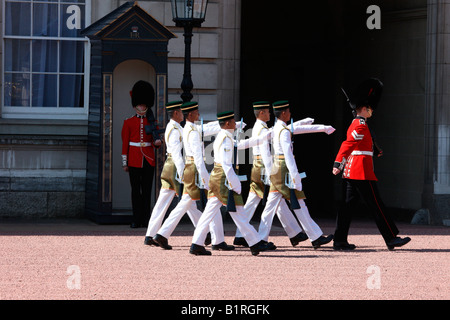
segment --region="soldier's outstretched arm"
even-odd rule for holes
[[[307,125],[302,125],[298,123],[300,122],[295,122],[294,125],[294,134],[296,135],[298,134],[315,133],[323,132],[328,134],[329,135],[331,134],[336,130],[331,126],[321,124]]]
[[[238,143],[238,150],[247,149],[257,145],[259,145],[266,141],[271,139],[272,135],[272,129],[270,129],[266,132],[261,134],[256,137],[252,137],[247,139],[240,140]]]

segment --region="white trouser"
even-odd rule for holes
[[[167,211],[176,193],[172,190],[168,189],[161,189],[156,203],[152,211],[151,217],[148,226],[146,236],[154,237],[161,225]]]
[[[157,233],[163,236],[168,239],[171,235],[175,229],[181,219],[186,212],[190,213],[190,217],[193,223],[194,227],[197,227],[198,222],[202,214],[202,212],[197,209],[196,202],[192,200],[189,194],[184,194],[180,201],[167,218]],[[224,241],[224,236],[223,221],[221,215],[216,215],[209,225],[209,229],[211,233],[211,241],[213,245],[219,244]]]
[[[208,226],[213,219],[214,219],[216,215],[221,215],[220,209],[222,204],[217,197],[211,197],[208,201],[204,211],[198,222],[197,226],[195,230],[193,238],[192,243],[202,246],[204,245],[205,240],[208,230]],[[254,227],[250,225],[244,211],[243,206],[236,206],[236,212],[230,212],[231,217],[236,225],[241,231],[243,236],[246,240],[250,247],[256,244],[261,240],[257,232]]]
[[[289,238],[291,238],[295,236],[302,231],[302,229],[287,205],[285,201],[281,201],[277,209],[276,213],[285,231]],[[257,194],[253,192],[249,192],[249,195],[245,204],[244,210],[249,222],[252,218],[261,200]],[[237,228],[235,237],[242,237],[241,231]]]
[[[263,240],[267,241],[268,239],[272,224],[275,213],[280,205],[280,204],[285,203],[281,193],[277,192],[271,192],[268,197],[266,206],[262,214],[258,232],[260,236]],[[295,213],[310,241],[313,241],[319,238],[323,233],[319,226],[318,226],[310,216],[308,209],[303,199],[298,199],[299,203],[302,208],[294,210],[294,214]]]
[[[146,236],[154,237],[161,226],[162,222],[169,207],[176,193],[175,191],[169,189],[165,189],[161,188],[157,201],[152,211],[151,218],[150,218],[146,234]],[[191,211],[192,210],[188,210],[188,215],[193,222],[199,220],[194,217],[195,213],[193,215]]]

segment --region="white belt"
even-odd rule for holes
[[[350,154],[353,155],[364,155],[373,156],[373,152],[369,151],[354,151]]]
[[[131,146],[140,147],[147,147],[151,146],[151,143],[149,142],[129,142],[130,147]]]

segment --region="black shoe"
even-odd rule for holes
[[[157,234],[156,235],[154,238],[154,241],[158,243],[160,247],[166,250],[170,250],[173,248],[168,243],[167,237],[166,239],[164,236]]]
[[[235,249],[235,247],[231,245],[227,245],[226,241],[221,243],[216,245],[212,245],[212,250],[218,250],[227,251],[231,251]]]
[[[210,243],[211,245],[211,235],[212,234],[208,233],[205,240],[205,246],[209,245]]]
[[[328,235],[327,237],[321,236],[317,239],[313,241],[312,240],[312,244],[314,248],[314,249],[318,249],[319,247],[328,243],[332,241],[333,237],[333,235]]]
[[[339,250],[348,251],[353,250],[357,247],[353,244],[349,244],[348,242],[338,242],[334,241],[333,245],[333,249],[339,251]]]
[[[400,247],[408,243],[411,239],[408,237],[403,238],[397,237],[386,243],[387,246],[390,251],[394,250],[394,247]]]
[[[274,244],[273,242],[269,242],[262,240],[261,240],[264,244],[266,247],[266,249],[264,251],[276,250],[277,248]]]
[[[189,253],[196,255],[211,255],[211,252],[206,250],[205,247],[194,244],[192,244],[190,248]]]
[[[155,241],[154,241],[152,237],[148,236],[146,236],[144,242],[145,245],[155,246],[159,246],[159,244]]]
[[[239,246],[249,247],[248,243],[247,242],[244,237],[235,237],[233,243],[233,245],[241,245]]]
[[[304,232],[300,232],[295,236],[291,238],[290,237],[290,241],[293,247],[294,247],[299,244],[299,243],[308,239],[308,237]]]
[[[258,255],[259,253],[263,251],[274,250],[276,249],[276,246],[271,242],[267,242],[263,240],[252,246],[250,246],[251,254],[254,256]]]

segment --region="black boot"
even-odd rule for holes
[[[154,241],[152,237],[148,236],[146,236],[144,242],[145,245],[155,246],[159,246],[159,244],[155,241]]]
[[[261,240],[261,241],[254,245],[250,247],[251,253],[251,254],[255,256],[259,254],[259,253],[263,251],[274,250],[276,249],[276,247],[272,242],[268,242]]]
[[[233,245],[241,245],[239,246],[249,247],[248,243],[247,242],[244,237],[235,237],[233,243]]]
[[[270,251],[275,250],[277,249],[276,244],[275,246],[273,242],[268,242],[264,240],[260,240],[264,243],[266,249],[263,251]]]
[[[403,238],[397,237],[385,243],[390,251],[394,250],[394,247],[400,247],[408,243],[411,239],[408,237]]]
[[[231,251],[235,249],[235,247],[231,245],[227,245],[226,241],[221,243],[216,245],[212,245],[212,250],[218,250],[227,251]]]
[[[308,237],[304,232],[300,232],[295,236],[291,238],[290,237],[290,241],[293,247],[294,247],[299,244],[299,243],[308,239]]]
[[[328,243],[332,241],[333,237],[333,235],[328,235],[327,237],[321,236],[317,239],[313,241],[312,242],[312,246],[313,244],[314,249],[318,249],[320,246]]]
[[[190,248],[189,253],[196,255],[211,255],[211,252],[206,250],[205,247],[194,244],[192,244]]]
[[[346,251],[354,250],[357,247],[353,244],[349,244],[348,242],[340,242],[334,241],[333,245],[333,249],[339,251],[339,250]]]
[[[167,237],[166,239],[164,236],[157,234],[156,235],[154,238],[154,241],[158,243],[160,247],[166,250],[170,250],[173,248],[168,243]]]

